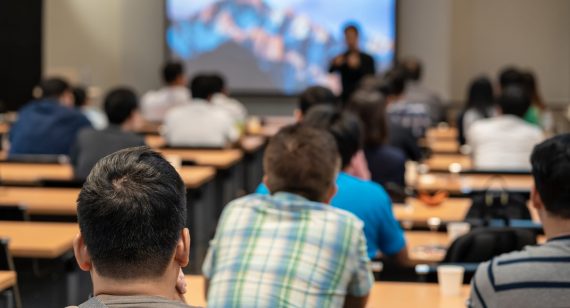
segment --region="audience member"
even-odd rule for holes
[[[466,143],[465,134],[469,129],[473,123],[477,122],[478,120],[493,117],[497,115],[497,108],[491,81],[486,77],[478,77],[472,81],[469,87],[466,106],[460,114],[458,118],[457,125],[459,133],[458,136],[460,144],[462,145]]]
[[[328,88],[321,86],[311,86],[306,89],[300,94],[299,98],[298,105],[294,112],[294,116],[297,122],[301,122],[305,114],[313,107],[319,105],[329,105],[339,109],[339,106],[337,100],[333,92]]]
[[[425,104],[430,113],[432,123],[437,123],[444,120],[446,116],[443,102],[435,92],[425,87],[421,84],[421,80],[423,73],[423,65],[419,59],[412,57],[407,57],[400,63],[406,71],[407,81],[405,87],[404,97],[407,102],[418,103]]]
[[[351,95],[356,89],[361,79],[365,76],[375,74],[375,63],[373,57],[361,51],[359,45],[359,32],[357,27],[353,25],[350,25],[344,28],[345,41],[348,49],[342,54],[335,57],[331,62],[329,68],[329,73],[339,72],[341,77],[342,89],[341,99],[343,104],[346,104]]]
[[[121,149],[145,145],[144,138],[134,133],[140,125],[141,121],[138,106],[138,100],[136,94],[131,90],[127,88],[118,88],[109,92],[105,98],[104,102],[104,106],[107,117],[110,124],[106,129],[98,131],[93,129],[88,129],[82,130],[79,134],[76,142],[72,149],[71,157],[71,161],[74,167],[74,176],[78,179],[85,179],[98,160],[106,156]]]
[[[10,143],[9,156],[24,154],[69,155],[72,146],[80,129],[91,126],[89,120],[82,114],[73,108],[74,101],[70,85],[64,80],[60,78],[49,78],[40,83],[41,99],[32,102],[23,107],[19,112],[18,119],[11,128],[9,136]]]
[[[530,105],[530,98],[525,90],[519,86],[509,86],[504,88],[498,100],[499,106],[499,116],[481,120],[472,124],[467,133],[467,142],[473,151],[474,167],[478,169],[503,170],[530,170],[528,159],[534,145],[542,141],[544,136],[541,130],[535,126],[524,121],[523,117]]]
[[[105,157],[95,165],[79,195],[77,208],[80,233],[74,240],[74,252],[78,265],[82,270],[90,272],[93,285],[93,297],[80,307],[185,307],[181,293],[185,292],[181,269],[189,263],[190,236],[186,223],[186,191],[183,181],[173,167],[157,153],[143,147],[121,150]]]
[[[210,76],[204,75],[198,75],[191,80],[190,86],[193,97],[191,104],[176,107],[172,109],[167,113],[164,124],[164,132],[167,142],[170,146],[183,147],[225,147],[237,141],[240,136],[239,131],[229,112],[223,107],[213,104],[212,99],[216,91],[217,84]]]
[[[104,129],[108,126],[108,122],[107,118],[103,112],[99,108],[92,105],[87,91],[84,87],[78,86],[73,88],[74,104],[75,108],[81,111],[88,119],[91,123],[94,128],[100,130]]]
[[[400,187],[405,187],[405,169],[406,157],[402,150],[387,144],[389,135],[387,121],[388,121],[385,108],[385,100],[381,93],[374,91],[369,91],[359,90],[353,94],[349,102],[348,109],[360,117],[364,127],[364,152],[373,181],[380,184],[385,188],[389,187],[388,183],[397,185]]]
[[[532,205],[536,210],[542,222],[547,242],[540,246],[528,246],[523,251],[510,253],[500,256],[480,265],[472,281],[469,307],[558,307],[567,305],[570,301],[570,268],[568,264],[570,257],[570,134],[565,134],[554,137],[536,146],[531,157],[532,171],[535,186],[531,198]]]
[[[499,86],[501,91],[505,89],[510,86],[522,86],[524,82],[524,78],[521,73],[519,69],[513,66],[507,66],[500,71],[499,76]]]
[[[210,76],[214,85],[215,93],[212,97],[212,104],[225,108],[235,121],[235,125],[239,127],[243,127],[245,123],[247,116],[247,111],[243,104],[237,100],[229,96],[224,77],[218,74],[214,74]]]
[[[174,107],[183,105],[187,103],[191,100],[190,92],[186,86],[187,82],[183,64],[179,62],[167,62],[162,70],[162,78],[165,86],[156,91],[151,91],[145,94],[141,100],[141,106],[142,114],[145,120],[159,123],[163,122],[166,115],[169,110]]]
[[[208,307],[342,307],[365,307],[373,281],[361,221],[351,214],[327,205],[336,191],[335,179],[340,163],[334,139],[327,132],[306,126],[297,125],[284,128],[271,139],[264,155],[264,182],[273,194],[264,196],[255,194],[233,201],[225,208],[202,269],[207,281]]]
[[[552,131],[554,126],[554,122],[553,118],[552,113],[548,111],[547,107],[540,94],[538,87],[536,78],[534,74],[530,71],[522,71],[523,85],[527,90],[531,98],[531,106],[525,115],[524,119],[528,122],[542,127],[546,131]]]
[[[404,95],[405,82],[406,74],[405,70],[400,67],[396,67],[390,71],[385,75],[386,90],[385,96],[386,95],[388,104],[387,108],[389,119],[403,127],[410,129],[415,138],[419,138],[423,137],[426,131],[432,124],[431,118],[428,109],[425,104],[407,101]]]
[[[378,256],[379,252],[386,256],[388,261],[393,261],[397,263],[406,264],[407,260],[407,252],[403,233],[398,223],[395,219],[392,210],[390,197],[381,186],[373,182],[359,179],[345,172],[354,156],[362,148],[362,128],[357,117],[350,113],[337,111],[330,106],[317,106],[310,110],[303,123],[309,126],[325,129],[332,133],[335,138],[341,158],[342,168],[336,180],[337,192],[331,202],[334,207],[349,211],[354,214],[364,222],[364,231],[367,241],[368,257],[373,258]],[[260,184],[256,193],[265,194],[270,193],[266,187]]]

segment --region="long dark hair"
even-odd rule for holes
[[[472,81],[469,87],[467,101],[465,110],[473,109],[480,113],[484,117],[486,118],[490,116],[489,111],[496,103],[492,84],[489,78],[484,76],[476,78]]]

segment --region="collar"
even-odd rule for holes
[[[557,241],[570,240],[570,234],[565,234],[567,235],[561,235],[551,238],[546,241],[549,243],[555,241]]]
[[[298,202],[311,202],[311,201],[304,197],[300,195],[292,193],[281,191],[273,194],[272,193],[273,198],[277,199],[278,200]]]

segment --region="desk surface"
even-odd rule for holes
[[[469,295],[469,286],[464,285],[459,296],[442,297],[439,292],[439,285],[435,284],[387,282],[376,282],[371,292],[367,307],[375,308],[378,307],[422,307],[431,308],[464,307],[466,299]],[[204,298],[204,279],[200,276],[185,276],[188,284],[187,291],[185,298],[189,305],[206,306],[206,302]]]
[[[461,170],[468,170],[472,169],[472,160],[470,156],[459,154],[434,154],[423,162],[428,167],[430,171],[438,171],[449,172],[449,167],[453,164],[458,164],[461,168]]]
[[[458,131],[456,128],[452,127],[445,127],[441,128],[437,127],[436,128],[432,128],[428,129],[426,133],[426,137],[427,139],[436,140],[456,140],[458,137]]]
[[[66,252],[72,249],[73,240],[79,231],[78,225],[74,223],[51,223],[29,222],[0,222],[0,237],[9,238],[9,248],[11,253],[14,257],[35,258],[56,258],[62,255]]]
[[[73,177],[73,169],[71,165],[67,164],[31,163],[0,163],[0,179],[5,181],[20,182],[35,182],[46,179],[55,180],[71,180]]]
[[[183,160],[196,162],[198,165],[211,166],[220,169],[226,169],[231,167],[236,164],[242,159],[243,155],[242,151],[238,149],[163,149],[158,150],[164,155],[178,156]]]
[[[459,143],[455,140],[435,139],[427,139],[424,141],[424,145],[428,148],[434,153],[458,153],[460,149],[460,147]]]
[[[405,205],[403,204],[395,204],[393,207],[394,215],[398,221],[406,221],[426,223],[429,218],[436,217],[445,222],[454,221],[460,221],[464,220],[466,214],[471,204],[471,200],[466,198],[451,198],[436,206],[429,206],[417,199],[413,198],[408,198]]]
[[[255,152],[261,148],[266,143],[266,138],[262,136],[245,136],[240,140],[239,145],[240,149],[241,149],[247,153],[251,153]],[[159,149],[165,147],[167,144],[165,140],[162,136],[158,135],[145,135],[145,142],[149,147]]]
[[[420,231],[406,231],[405,235],[409,259],[416,264],[441,262],[445,256],[446,250],[451,243],[450,242],[447,233],[440,232]],[[437,247],[436,246],[440,247],[442,249],[432,249]]]
[[[490,174],[464,174],[460,175],[456,174],[437,174],[429,173],[427,174],[419,175],[418,180],[415,186],[417,189],[430,191],[445,190],[454,193],[468,193],[474,190],[477,191],[486,189],[490,178],[494,176]],[[505,181],[507,190],[522,191],[526,191],[530,192],[533,186],[533,179],[531,175],[500,175]],[[501,182],[497,180],[492,183],[494,187],[500,187],[497,185]]]
[[[10,288],[16,284],[16,272],[12,271],[0,271],[0,292],[6,289]]]

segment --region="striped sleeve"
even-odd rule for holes
[[[491,261],[480,264],[471,282],[471,291],[470,296],[468,302],[468,307],[477,308],[484,308],[488,307],[488,302],[492,300],[494,293],[493,285],[492,260]]]

